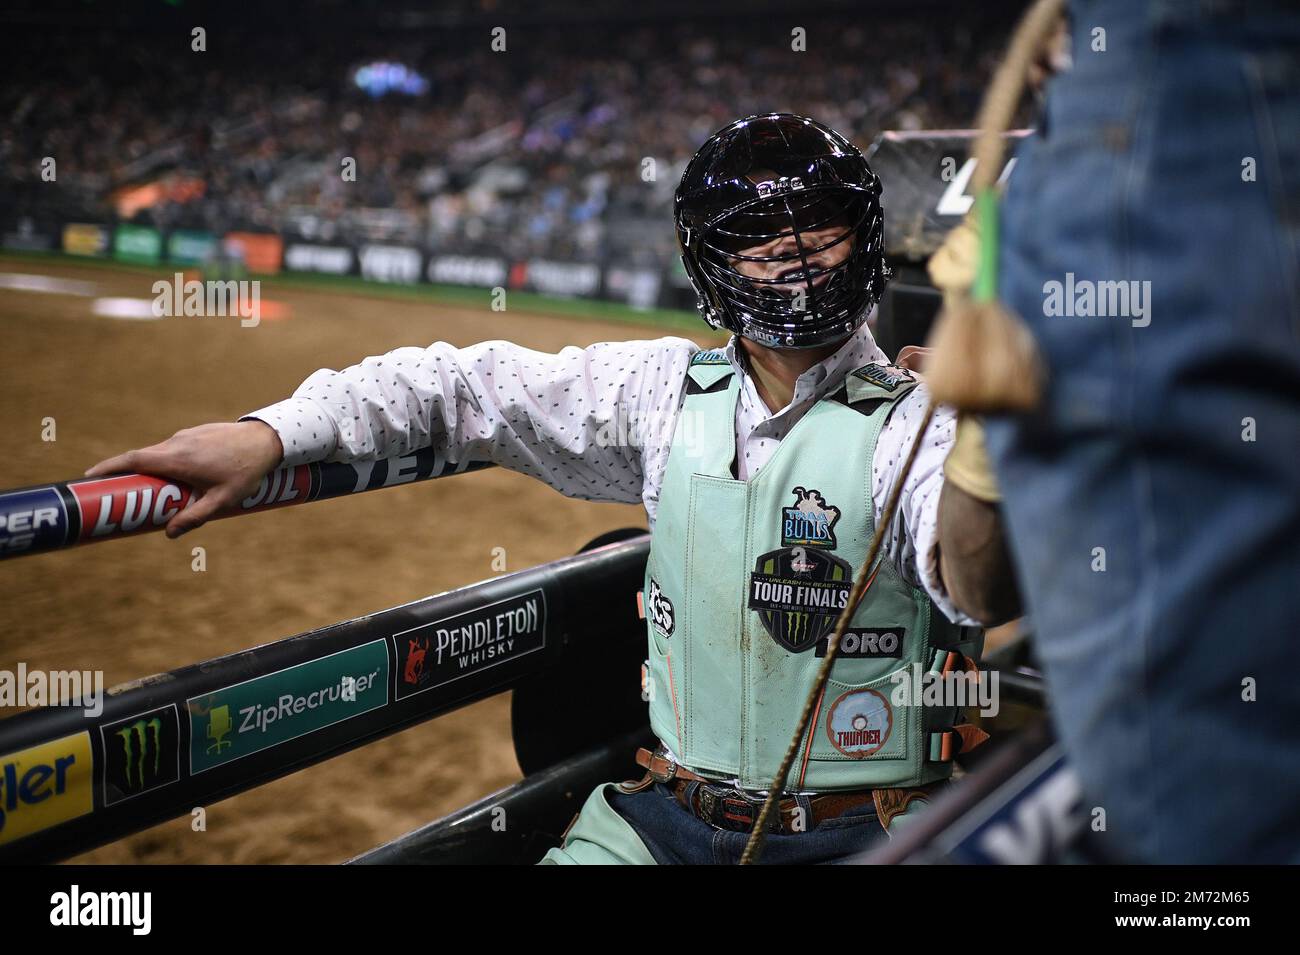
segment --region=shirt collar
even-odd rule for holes
[[[833,389],[850,371],[870,363],[888,363],[888,358],[876,343],[866,322],[847,338],[834,353],[806,370],[797,380],[792,405],[811,397],[824,395]],[[725,356],[735,372],[743,379],[747,377],[747,370],[738,340],[739,336],[734,333],[725,348]]]

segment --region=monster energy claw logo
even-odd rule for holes
[[[151,749],[153,754],[153,775],[157,775],[160,767],[161,753],[161,719],[155,718],[148,720],[139,720],[116,731],[116,735],[120,737],[126,762],[126,781],[136,789],[143,789],[146,752]],[[149,747],[147,733],[152,730],[153,745]],[[132,780],[132,769],[136,772]]]
[[[175,706],[166,706],[103,727],[100,731],[104,749],[104,796],[106,806],[136,796],[176,781],[179,777],[179,721]]]

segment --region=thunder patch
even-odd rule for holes
[[[826,731],[832,745],[840,752],[853,758],[865,758],[878,752],[888,741],[892,728],[892,709],[884,695],[870,688],[844,692],[831,706],[827,716]]]
[[[749,582],[748,608],[757,611],[761,622],[778,645],[794,653],[806,651],[831,632],[840,613],[847,604],[853,580],[853,567],[844,559],[820,549],[797,546],[767,552],[758,558]]]

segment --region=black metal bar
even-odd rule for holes
[[[582,655],[585,649],[620,640],[645,640],[634,606],[649,548],[648,534],[564,559],[112,689],[96,717],[69,706],[41,708],[0,722],[0,862],[50,861],[73,855],[279,777],[508,688],[517,681]]]
[[[647,726],[602,744],[532,775],[509,787],[350,860],[348,864],[371,865],[420,864],[528,864],[537,862],[550,847],[558,844],[565,827],[597,784],[640,776],[633,757],[637,747],[651,745],[653,737]]]

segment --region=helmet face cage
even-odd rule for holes
[[[880,185],[858,150],[832,130],[801,117],[775,114],[740,121],[714,135],[687,167],[674,204],[683,263],[699,296],[699,308],[707,322],[771,347],[794,348],[814,347],[840,340],[858,328],[882,293],[887,275],[883,260],[883,215],[879,203]]]

